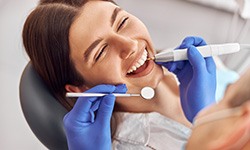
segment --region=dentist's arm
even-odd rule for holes
[[[111,138],[110,121],[115,101],[115,96],[111,94],[103,97],[82,97],[78,98],[76,103],[71,111],[65,115],[64,120],[64,127],[65,127],[68,146],[70,150],[79,150],[83,149],[90,150],[101,150],[105,149],[106,150],[111,149]],[[97,93],[95,92],[106,93],[111,93],[115,92],[124,93],[127,91],[126,86],[122,84],[117,86],[109,85],[99,85],[94,87],[86,92],[92,92]]]
[[[169,62],[165,63],[157,63],[164,66],[170,71],[176,74],[178,79],[180,82],[180,93],[181,103],[185,116],[191,123],[198,112],[205,107],[215,102],[216,80],[216,67],[214,61],[212,57],[204,58],[202,56],[199,52],[195,47],[198,46],[206,45],[205,41],[201,38],[197,37],[188,37],[183,40],[182,44],[177,48],[181,49],[188,48],[188,61]]]

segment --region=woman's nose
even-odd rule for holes
[[[137,40],[130,37],[121,36],[117,36],[116,39],[116,48],[119,52],[120,53],[120,57],[123,59],[127,59],[128,58],[138,50],[138,42]]]

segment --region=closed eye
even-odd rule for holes
[[[130,17],[125,17],[127,18],[124,18],[122,22],[120,24],[117,30],[117,31],[121,30],[119,29],[123,27],[123,26],[129,18]]]
[[[98,61],[101,56],[102,55],[104,51],[107,46],[106,44],[101,50],[95,60],[96,61]]]

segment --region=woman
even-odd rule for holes
[[[113,116],[116,128],[112,128],[113,133],[112,137],[113,149],[120,149],[130,148],[137,149],[178,149],[183,146],[189,136],[192,119],[200,109],[214,102],[215,88],[215,66],[212,58],[203,59],[194,46],[198,46],[207,44],[200,38],[190,37],[185,39],[179,48],[189,48],[188,53],[190,62],[167,63],[163,64],[177,75],[180,82],[180,92],[174,75],[152,61],[145,60],[154,55],[153,45],[146,27],[139,19],[123,10],[111,1],[83,1],[77,5],[68,5],[56,3],[43,4],[37,7],[27,18],[23,31],[23,39],[24,45],[34,67],[60,102],[70,111],[64,119],[69,149],[111,149],[110,120],[115,100],[115,112]],[[139,93],[145,85],[154,88],[156,95],[151,101],[145,101],[142,97],[116,98],[111,94],[100,98],[79,98],[76,102],[65,98],[66,92],[104,92],[109,93],[118,92]],[[205,88],[202,84],[207,84]]]

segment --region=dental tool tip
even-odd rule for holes
[[[148,58],[146,59],[148,60],[155,60],[155,57],[150,57]]]

